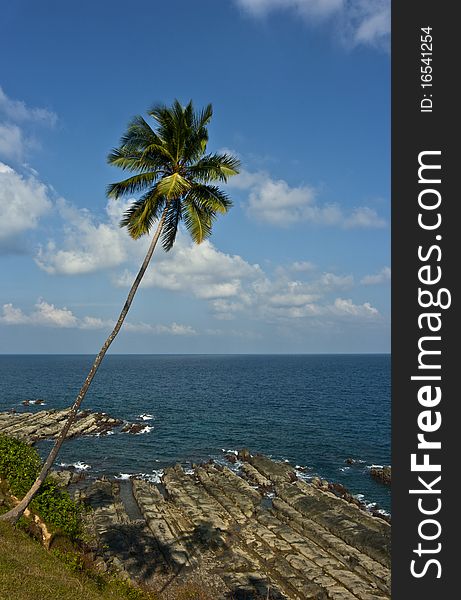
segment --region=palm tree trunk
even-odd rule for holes
[[[76,418],[77,413],[95,375],[109,347],[117,335],[123,323],[132,303],[133,299],[148,266],[163,228],[168,208],[168,203],[163,212],[155,233],[144,260],[135,280],[130,290],[125,303],[116,324],[114,328],[104,343],[96,358],[76,399],[70,410],[69,416],[45,462],[36,480],[30,489],[24,497],[14,508],[0,516],[0,520],[4,520],[13,524],[17,522],[27,508],[48,474],[66,437],[69,430]]]

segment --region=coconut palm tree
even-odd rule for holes
[[[0,519],[16,522],[27,507],[45,479],[73,422],[94,377],[109,347],[119,332],[160,238],[165,252],[173,247],[180,222],[183,221],[194,242],[200,243],[211,235],[213,223],[219,213],[226,213],[231,206],[230,198],[214,183],[226,182],[229,177],[238,173],[239,163],[238,159],[226,153],[206,153],[208,138],[207,126],[213,116],[211,103],[200,111],[195,111],[191,100],[184,108],[176,99],[171,107],[156,105],[147,113],[156,121],[153,129],[142,116],[135,117],[130,123],[117,148],[108,155],[108,162],[134,174],[126,179],[108,186],[107,193],[109,197],[116,198],[141,194],[132,203],[122,218],[120,225],[126,227],[131,237],[137,239],[149,233],[155,223],[156,228],[145,258],[128,294],[127,298],[114,328],[102,346],[70,410],[67,420],[31,489],[17,505]]]

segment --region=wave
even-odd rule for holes
[[[22,401],[22,405],[26,406],[33,405],[38,405],[43,406],[47,404],[46,401],[45,401],[41,399],[37,399],[33,400],[24,400]]]
[[[154,427],[152,426],[147,426],[147,425],[138,432],[134,435],[141,435],[147,433],[148,433],[154,429]]]
[[[151,420],[155,418],[154,415],[149,414],[145,413],[141,414],[137,417],[137,418],[144,421]]]
[[[80,472],[85,471],[86,471],[92,468],[91,465],[85,463],[81,461],[78,461],[74,463],[65,463],[63,462],[59,463],[59,466],[65,469],[70,468]]]

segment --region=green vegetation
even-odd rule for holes
[[[49,552],[39,543],[29,537],[31,521],[22,516],[16,527],[0,522],[0,600],[31,600],[73,600],[77,597],[81,600],[213,600],[213,596],[200,584],[188,583],[162,594],[138,588],[119,578],[101,573],[83,550],[85,545],[80,542],[83,533],[81,520],[82,508],[49,476],[30,505],[54,534],[52,548]],[[0,491],[0,512],[5,509],[1,498],[7,499],[10,493],[20,497],[27,491],[40,469],[41,461],[36,449],[16,439],[0,435],[0,477],[2,484]]]
[[[126,581],[98,573],[94,570],[89,570],[84,567],[81,555],[75,552],[48,551],[22,531],[6,523],[0,522],[0,600],[14,600],[80,600],[214,600],[215,596],[203,583],[194,582],[186,583],[160,593],[135,587]]]
[[[53,531],[60,531],[74,540],[78,538],[81,533],[81,519],[82,507],[71,499],[68,493],[60,488],[58,483],[52,478],[48,477],[35,497],[30,506]],[[37,451],[32,447],[17,439],[0,436],[0,477],[6,480],[12,494],[20,498],[24,495],[33,483],[40,471],[41,461]]]
[[[122,581],[102,577],[90,576],[79,568],[79,561],[68,557],[58,556],[53,552],[49,552],[23,532],[6,523],[0,523],[0,598],[7,600],[73,600],[77,599],[82,600],[159,600],[156,595],[145,593]]]

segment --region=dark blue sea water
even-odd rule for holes
[[[210,458],[223,459],[223,450],[233,450],[245,447],[311,469],[307,472],[343,484],[356,494],[363,494],[366,500],[390,511],[390,491],[369,476],[368,467],[372,464],[390,464],[390,355],[109,355],[104,359],[82,407],[105,412],[130,421],[139,421],[141,415],[152,416],[144,421],[148,429],[141,435],[118,433],[108,436],[82,438],[65,442],[57,461],[72,464],[78,461],[91,466],[87,474],[104,472],[115,475],[141,473],[153,476],[161,469],[176,462],[188,463]],[[24,399],[45,399],[47,409],[67,407],[72,403],[93,361],[93,356],[61,355],[7,356],[0,356],[0,410],[41,410],[40,406],[22,407]],[[38,448],[43,455],[50,447],[50,442],[42,442]],[[348,458],[357,459],[355,465],[345,465]]]

